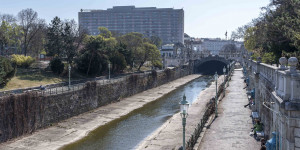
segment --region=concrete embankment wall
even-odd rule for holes
[[[71,117],[88,111],[107,104],[121,100],[124,98],[166,83],[187,75],[191,73],[190,67],[183,68],[179,68],[169,69],[159,72],[154,71],[149,74],[135,74],[125,77],[122,79],[110,84],[101,84],[95,81],[91,82],[86,82],[84,87],[80,89],[61,94],[53,95],[47,95],[37,92],[31,92],[12,95],[0,98],[0,143],[19,136],[33,132],[38,129],[49,126],[53,124]]]

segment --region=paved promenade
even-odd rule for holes
[[[212,124],[209,129],[207,129],[198,149],[199,150],[260,150],[260,142],[257,142],[253,137],[249,136],[249,132],[251,131],[251,127],[253,127],[250,116],[251,112],[250,108],[244,108],[244,105],[248,103],[246,92],[245,88],[244,90],[245,85],[242,78],[242,70],[236,69],[231,79],[229,86],[226,90],[226,94],[223,100],[219,103],[218,110],[219,114],[216,120]]]
[[[24,136],[5,143],[0,144],[0,150],[51,150],[58,149],[63,146],[70,143],[80,139],[87,135],[91,131],[116,119],[128,114],[134,110],[139,108],[150,102],[154,101],[162,97],[166,94],[195,79],[201,76],[199,75],[190,75],[184,77],[160,86],[137,94],[127,98],[122,99],[120,102],[110,104],[91,111],[71,118],[61,122],[53,126],[46,129],[35,132],[31,135]]]

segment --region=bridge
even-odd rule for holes
[[[207,57],[202,57],[204,58],[194,60],[194,73],[209,74],[214,74],[217,70],[218,74],[223,74],[223,67],[225,67],[226,68],[229,63],[230,65],[230,60],[220,56],[216,55],[214,56],[210,55]]]
[[[194,73],[198,74],[209,75],[215,74],[216,70],[218,73],[219,74],[223,74],[223,67],[227,67],[227,65],[234,61],[236,62],[241,60],[240,59],[237,55],[233,57],[227,57],[216,55],[206,55],[208,56],[197,57],[193,57],[189,59],[184,57],[163,57],[164,67],[178,67],[184,65],[189,65]]]

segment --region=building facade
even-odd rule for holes
[[[239,49],[241,47],[242,43],[242,42],[235,41],[229,40],[223,40],[219,38],[200,38],[202,39],[198,39],[193,42],[194,50],[200,51],[208,51],[213,55],[220,55],[228,45],[234,45],[236,49]]]
[[[82,10],[78,13],[79,23],[80,26],[87,29],[91,35],[95,35],[99,34],[98,27],[105,27],[109,30],[116,33],[123,34],[134,32],[138,32],[144,34],[146,37],[157,36],[163,41],[163,44],[167,44],[179,42],[183,43],[184,33],[184,13],[183,9],[164,8],[148,7],[144,7],[138,8],[134,6],[115,6],[106,10]]]

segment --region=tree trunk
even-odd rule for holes
[[[93,55],[92,56],[90,59],[90,60],[87,72],[87,77],[90,69],[90,66],[92,61]]]
[[[1,44],[0,49],[0,55],[3,56],[4,47],[3,44]]]
[[[138,68],[138,71],[140,71],[140,68],[143,66],[144,62],[141,62]]]

